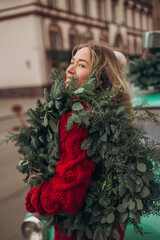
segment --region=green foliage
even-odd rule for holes
[[[76,79],[72,78],[69,86],[65,88],[64,79],[65,76],[63,72],[59,73],[57,70],[53,70],[52,80],[54,83],[50,92],[44,89],[45,102],[42,104],[38,99],[36,110],[30,109],[28,112],[30,126],[20,128],[19,134],[11,134],[8,139],[14,141],[23,157],[18,164],[17,169],[21,172],[26,175],[25,181],[31,188],[38,185],[45,180],[49,180],[55,175],[55,167],[59,160],[59,142],[58,123],[61,115],[66,112],[72,109],[72,113],[67,123],[67,128],[68,132],[72,128],[73,124],[80,124],[83,128],[87,127],[91,136],[83,142],[81,148],[87,151],[88,157],[92,157],[92,161],[96,164],[96,169],[90,186],[87,193],[82,209],[72,216],[65,213],[60,213],[55,216],[46,214],[40,218],[46,220],[48,225],[54,224],[58,224],[71,236],[76,233],[78,239],[83,240],[86,235],[89,239],[93,235],[93,239],[97,240],[102,239],[112,236],[117,240],[120,238],[119,234],[115,227],[116,220],[120,222],[123,229],[126,228],[127,223],[132,224],[138,233],[143,234],[143,232],[139,225],[140,221],[142,215],[155,214],[160,214],[160,178],[158,170],[160,159],[160,144],[150,140],[144,135],[143,131],[132,123],[136,120],[144,120],[157,122],[155,115],[147,111],[141,114],[135,113],[131,115],[125,114],[125,110],[131,106],[125,106],[114,99],[114,95],[124,94],[122,90],[117,88],[109,90],[102,94],[95,94],[96,86],[94,82],[95,78],[95,70],[87,79],[86,84],[76,90]],[[156,171],[156,181],[154,177]]]
[[[148,54],[145,59],[139,58],[136,59],[129,62],[128,67],[127,76],[131,83],[132,83],[136,86],[140,87],[142,89],[148,89],[148,87],[153,86],[155,89],[160,87],[160,54],[159,52],[154,55]]]

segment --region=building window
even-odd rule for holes
[[[147,15],[147,29],[149,30],[153,28],[150,26],[150,20],[152,17],[151,16],[151,12],[148,12]]]
[[[116,5],[114,1],[112,3],[112,21],[115,22],[116,22]]]
[[[70,49],[73,49],[77,44],[77,36],[76,35],[71,33],[69,36],[70,45]]]
[[[89,17],[89,1],[88,0],[84,0],[84,13],[86,17]]]
[[[124,22],[127,26],[127,20],[128,22],[127,17],[127,8],[128,7],[124,6]]]
[[[89,41],[93,40],[93,36],[91,32],[87,32],[85,38],[86,36],[86,42],[90,42]]]
[[[123,47],[123,43],[122,38],[120,34],[118,34],[115,39],[115,47],[119,49],[122,49]]]
[[[67,0],[67,5],[69,12],[73,13],[74,11],[74,0]]]
[[[135,38],[134,41],[134,54],[137,55],[137,42]]]
[[[101,19],[103,18],[103,11],[102,13],[103,9],[103,7],[102,3],[103,5],[102,0],[97,0],[97,6],[98,14],[98,18]]]
[[[80,43],[85,43],[89,41],[93,40],[93,35],[91,31],[89,29],[88,31],[81,34],[80,35]]]
[[[132,26],[135,27],[136,26],[135,23],[135,14],[136,8],[135,4],[132,8]]]
[[[140,14],[140,28],[143,29],[143,9],[141,9]]]
[[[100,33],[99,40],[101,41],[108,42],[108,36],[107,31],[101,31]]]
[[[51,7],[56,8],[57,6],[57,0],[48,0],[48,5]]]
[[[61,48],[60,40],[59,33],[56,31],[52,31],[51,30],[50,35],[51,49],[54,50],[60,50]]]

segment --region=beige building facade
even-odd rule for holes
[[[128,57],[140,56],[142,52],[142,33],[154,29],[153,18],[154,10],[152,1],[138,0],[60,0],[1,0],[0,3],[0,97],[19,96],[24,96],[41,95],[43,87],[50,84],[48,76],[51,72],[52,67],[56,67],[60,69],[65,69],[68,63],[70,57],[71,49],[77,44],[92,40],[102,40],[107,42],[117,50],[121,51]]]

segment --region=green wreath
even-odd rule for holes
[[[127,106],[113,99],[115,95],[124,94],[122,90],[117,88],[107,90],[103,93],[96,94],[99,87],[95,83],[95,71],[86,79],[86,84],[77,89],[76,86],[76,79],[72,78],[67,88],[64,86],[65,72],[59,72],[53,68],[53,76],[49,76],[54,83],[51,88],[50,93],[44,88],[44,96],[46,101],[42,104],[40,100],[37,100],[37,105],[35,110],[29,109],[27,113],[29,117],[27,121],[30,125],[21,128],[18,134],[11,133],[7,139],[13,141],[18,148],[19,153],[23,155],[23,159],[19,161],[17,168],[21,173],[26,174],[24,181],[28,184],[29,188],[37,186],[44,181],[52,179],[55,173],[55,167],[59,160],[59,143],[58,122],[63,113],[72,110],[72,114],[67,123],[67,130],[70,130],[75,123],[80,124],[89,130],[91,137],[85,140],[82,144],[82,149],[86,150],[88,155],[96,165],[96,171],[100,172],[101,177],[92,181],[85,200],[82,209],[73,215],[62,213],[55,215],[49,215],[39,216],[40,219],[46,220],[48,226],[58,224],[67,232],[69,237],[76,232],[78,240],[83,240],[86,236],[95,240],[100,239],[105,239],[112,235],[115,239],[119,240],[119,234],[115,227],[115,221],[120,222],[122,229],[126,229],[127,223],[133,225],[136,232],[143,234],[143,230],[140,226],[141,216],[151,214],[149,213],[160,215],[160,177],[157,171],[160,161],[160,144],[150,140],[145,135],[143,131],[132,122],[139,120],[150,121],[158,123],[154,114],[146,111],[141,114],[137,111],[132,114],[127,114],[126,111],[131,106]],[[89,105],[89,110],[85,110],[80,101]]]

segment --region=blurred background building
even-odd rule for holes
[[[68,64],[71,54],[72,48],[76,45],[91,40],[102,40],[107,42],[116,49],[124,53],[129,60],[142,54],[142,36],[143,32],[151,30],[156,30],[160,29],[160,4],[158,0],[22,0],[0,0],[0,97],[31,96],[42,95],[42,89],[46,86],[50,85],[50,81],[48,77],[53,67],[60,69],[65,69]]]

